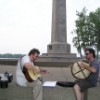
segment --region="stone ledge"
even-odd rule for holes
[[[87,94],[88,98],[87,96],[87,100],[100,100],[100,86],[99,86],[92,88],[88,89]]]
[[[12,83],[10,84],[9,84],[8,88],[2,89],[0,87],[0,100],[32,100],[32,87],[25,87],[27,88],[23,87],[20,87],[13,83]],[[43,90],[43,100],[65,100],[66,97],[66,100],[76,100],[75,97],[74,93],[73,88],[69,88],[56,86],[57,87],[52,88],[54,87],[44,87]],[[88,94],[88,99],[86,100],[99,100],[100,98],[100,87],[95,87],[90,89],[89,89],[87,93],[88,93],[87,96]]]
[[[81,60],[80,58],[71,58],[57,57],[39,57],[39,59],[34,63],[39,66],[43,66],[54,67],[52,66],[59,67],[67,67],[74,62]],[[8,59],[10,58],[6,59],[0,59],[0,64],[3,65],[17,65],[18,59],[19,58],[13,59],[15,58]]]
[[[25,87],[27,88],[23,87],[20,87],[14,84],[9,84],[8,88],[1,89],[0,87],[0,100],[32,100],[32,87]],[[55,87],[43,87],[43,100],[65,100],[66,97],[66,100],[75,100],[75,95],[74,97],[73,89],[71,88],[65,88],[57,86]]]

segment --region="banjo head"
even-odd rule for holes
[[[79,62],[75,62],[71,67],[71,72],[74,77],[78,79],[84,79],[89,77],[90,73],[90,71],[88,71],[88,70],[81,67],[80,66],[79,64],[82,62],[83,63],[87,66],[89,66],[89,64],[85,62],[81,61],[77,61]]]

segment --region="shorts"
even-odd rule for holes
[[[76,84],[80,87],[81,91],[81,92],[85,92],[88,88],[94,87],[94,86],[91,82],[91,81],[85,79],[83,80],[76,80],[75,83]]]

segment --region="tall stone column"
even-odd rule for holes
[[[47,49],[48,55],[53,56],[64,56],[64,57],[68,55],[69,52],[70,54],[70,46],[67,42],[67,35],[66,20],[66,0],[53,0],[52,13],[52,29],[51,38],[51,42],[47,47]]]
[[[67,31],[66,22],[66,0],[53,0],[52,13],[52,29],[51,38],[51,42],[48,46],[47,44],[47,53],[42,53],[44,54],[40,55],[39,59],[37,60],[38,64],[42,66],[42,65],[49,66],[57,66],[61,67],[62,66],[66,66],[64,67],[68,66],[79,59],[79,57],[77,60],[76,55],[75,53],[70,53],[70,44],[67,43],[67,33],[66,29]]]

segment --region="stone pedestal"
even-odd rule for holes
[[[53,0],[52,13],[52,28],[51,39],[51,43],[47,45],[47,53],[43,53],[40,57],[40,59],[44,59],[45,57],[46,61],[48,61],[53,62],[54,60],[52,59],[56,59],[56,63],[57,62],[59,61],[58,58],[62,59],[60,61],[64,61],[62,60],[66,61],[64,62],[68,61],[68,58],[76,58],[76,54],[75,53],[73,54],[69,52],[71,51],[70,44],[67,43],[67,33],[66,29],[67,31],[66,24],[66,0]]]

